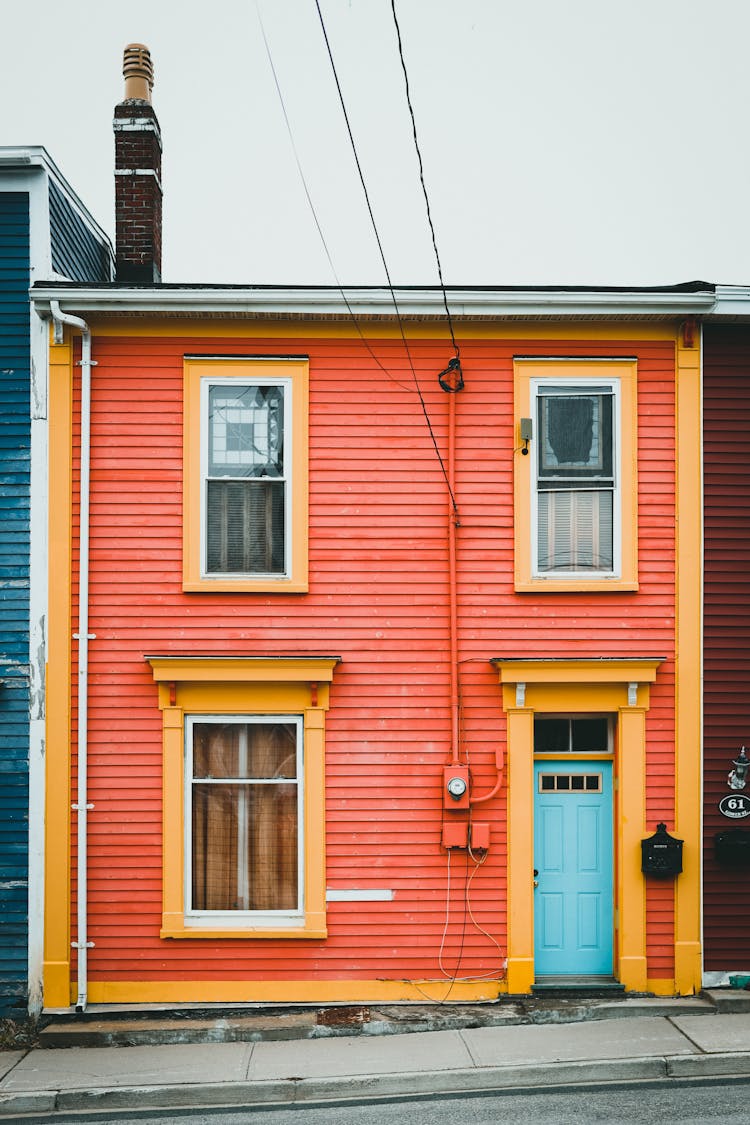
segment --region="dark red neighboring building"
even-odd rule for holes
[[[704,984],[725,984],[729,974],[750,971],[750,804],[750,775],[744,788],[733,789],[728,778],[743,744],[750,751],[750,303],[747,290],[728,290],[724,302],[718,292],[717,311],[730,317],[732,322],[711,322],[704,326],[704,641]]]

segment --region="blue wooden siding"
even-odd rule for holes
[[[28,895],[29,631],[30,369],[29,310],[29,202],[27,193],[0,192],[0,1016],[25,1014],[27,994]]]
[[[70,204],[55,183],[50,180],[50,226],[52,267],[58,273],[76,281],[109,281],[111,276],[110,269],[110,254]]]

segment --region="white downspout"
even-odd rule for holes
[[[87,1003],[87,949],[93,946],[87,935],[87,815],[90,808],[87,799],[87,756],[89,640],[95,639],[89,632],[89,529],[91,367],[91,331],[83,319],[61,312],[58,300],[50,300],[50,307],[55,324],[55,342],[61,342],[63,323],[80,329],[82,334],[80,431],[79,591],[78,633],[73,636],[78,639],[77,803],[72,807],[77,813],[77,940],[71,944],[77,949],[77,969],[78,995],[76,1006],[78,1012],[85,1011]]]

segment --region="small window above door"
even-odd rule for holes
[[[612,722],[610,716],[536,716],[534,720],[534,754],[611,754],[613,749],[612,734]]]

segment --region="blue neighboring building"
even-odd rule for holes
[[[39,1011],[42,950],[44,751],[44,656],[47,591],[47,538],[46,328],[31,311],[28,290],[35,281],[64,278],[81,282],[109,282],[113,275],[113,252],[109,241],[41,147],[0,148],[0,1017],[24,1018]]]

